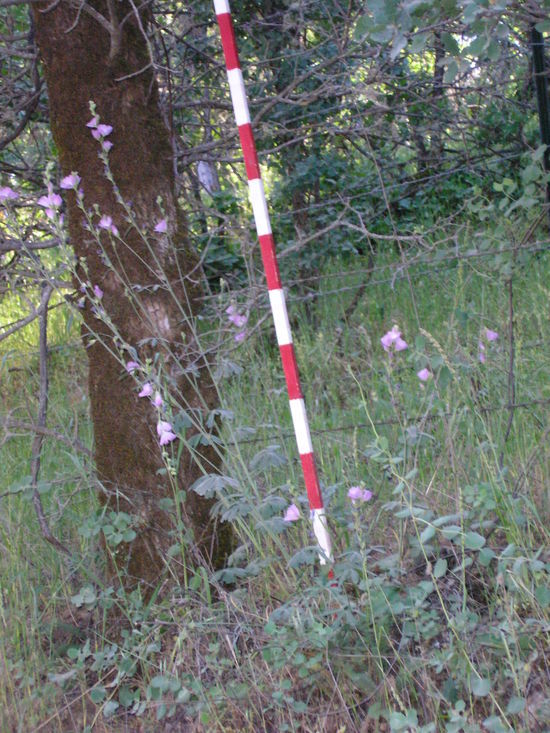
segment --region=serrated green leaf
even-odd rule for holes
[[[287,459],[281,452],[279,445],[270,445],[258,452],[251,460],[249,465],[251,471],[256,472],[265,470],[274,467],[281,467],[287,463]]]
[[[219,474],[206,474],[194,482],[190,488],[196,493],[207,498],[212,498],[226,487],[234,488],[238,488],[238,483],[235,479]]]

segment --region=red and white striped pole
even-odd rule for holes
[[[321,550],[320,559],[321,565],[332,560],[331,544],[316,466],[303,394],[301,390],[295,354],[284,294],[282,287],[268,209],[260,171],[245,89],[238,54],[228,0],[213,0],[220,31],[233,107],[241,143],[249,186],[249,194],[254,216],[268,288],[271,308],[287,386],[290,407],[311,513],[313,529]]]

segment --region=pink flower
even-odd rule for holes
[[[43,207],[50,211],[58,207],[62,204],[62,199],[60,195],[50,190],[47,196],[43,196],[38,199],[38,204]]]
[[[417,374],[418,378],[422,381],[424,382],[428,380],[432,375],[429,369],[428,368],[424,368],[417,372]]]
[[[401,337],[401,332],[396,324],[392,329],[385,334],[381,339],[382,347],[389,353],[392,347],[398,352],[408,348],[408,344]]]
[[[138,368],[139,368],[139,364],[135,361],[129,360],[126,364],[125,368],[128,373],[134,373],[132,372]]]
[[[349,489],[347,495],[354,505],[358,502],[365,502],[369,501],[373,497],[372,492],[366,489],[363,489],[359,486],[354,486]]]
[[[166,219],[161,219],[156,225],[153,230],[158,233],[165,233],[167,230],[167,223]]]
[[[93,288],[94,295],[99,299],[103,298],[104,292],[98,285],[94,285]]]
[[[107,152],[113,147],[113,143],[112,142],[107,140],[102,142],[101,146],[104,151]]]
[[[93,137],[97,140],[108,135],[113,131],[113,127],[109,125],[103,124],[99,124],[96,128],[92,130]]]
[[[485,334],[487,341],[491,342],[497,340],[499,337],[499,333],[488,328],[485,329]]]
[[[480,362],[481,363],[485,363],[486,359],[485,353],[485,346],[481,340],[478,343],[478,358]]]
[[[160,420],[157,424],[157,433],[159,437],[159,443],[161,447],[171,442],[177,438],[177,435],[174,434],[173,429],[171,423]]]
[[[152,383],[146,382],[143,386],[141,390],[138,395],[140,397],[150,397],[153,392],[153,388],[151,384]]]
[[[100,220],[98,224],[99,228],[111,231],[114,235],[118,235],[118,228],[113,224],[112,217],[108,215],[103,215]]]
[[[8,186],[4,187],[0,187],[0,201],[10,200],[14,200],[18,198],[18,194],[11,187]]]
[[[237,313],[229,315],[228,320],[240,329],[242,327],[247,324],[248,318],[246,315],[242,315]]]
[[[74,172],[69,175],[63,178],[60,183],[60,187],[67,190],[76,188],[80,182],[80,178],[77,173]]]
[[[163,400],[159,392],[156,392],[153,400],[153,404],[158,408],[162,407],[163,403]]]
[[[293,503],[286,509],[284,516],[284,522],[292,522],[297,521],[300,517],[300,512],[298,507]]]
[[[235,312],[236,314],[236,308],[232,305],[231,305],[227,307],[225,311],[228,316],[232,316]]]
[[[243,341],[245,339],[246,335],[246,331],[243,331],[236,334],[235,333],[234,340],[238,343],[239,343]]]
[[[99,122],[99,117],[95,114],[86,125],[87,127],[92,128],[96,128]]]
[[[85,306],[85,299],[86,298],[83,297],[79,298],[76,304],[78,308],[83,309]]]

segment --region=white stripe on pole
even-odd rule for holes
[[[227,72],[231,96],[233,104],[236,123],[238,127],[251,122],[248,106],[247,98],[242,73],[238,67]]]
[[[261,236],[272,233],[268,209],[262,180],[258,178],[248,181],[249,189],[249,195],[253,210],[254,217],[258,235]]]
[[[302,455],[312,453],[313,451],[308,422],[306,412],[304,400],[303,398],[289,400],[290,407],[296,438],[299,453]]]
[[[327,521],[324,507],[323,509],[316,509],[311,511],[311,519],[314,533],[320,547],[323,552],[320,556],[320,563],[324,565],[329,560],[332,558],[332,550],[330,538],[327,528]]]
[[[214,0],[215,13],[218,15],[231,12],[229,5],[228,0]]]
[[[281,288],[268,291],[273,316],[274,320],[277,340],[279,346],[292,343],[292,337],[285,300],[284,292]]]

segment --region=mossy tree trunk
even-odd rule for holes
[[[146,5],[119,0],[90,0],[83,4],[62,0],[33,3],[34,24],[49,95],[51,127],[63,175],[76,171],[80,176],[85,205],[97,227],[102,216],[112,217],[112,226],[100,229],[99,241],[86,222],[73,190],[67,193],[69,238],[78,259],[78,276],[105,293],[96,305],[105,311],[105,318],[98,317],[89,298],[84,309],[84,337],[89,363],[89,391],[94,432],[97,475],[104,488],[101,501],[114,511],[124,511],[135,517],[137,538],[118,547],[115,564],[124,571],[130,588],[137,581],[156,585],[165,568],[167,549],[174,544],[175,510],[160,500],[173,497],[173,483],[167,475],[156,429],[159,417],[168,420],[147,398],[138,398],[140,371],[128,375],[123,362],[133,356],[120,347],[123,343],[135,348],[140,365],[152,359],[169,380],[171,400],[202,419],[215,406],[216,396],[206,363],[198,351],[192,324],[201,293],[199,261],[188,240],[184,220],[176,198],[172,151],[168,132],[158,105],[158,91],[146,36],[148,21]],[[185,438],[167,445],[168,453],[181,454],[176,478],[180,489],[186,490],[183,521],[193,532],[194,563],[202,558],[216,567],[222,564],[231,543],[228,525],[215,525],[209,514],[212,502],[187,489],[204,472],[216,472],[220,462],[212,443],[190,451],[187,441],[198,428],[190,427]],[[107,138],[113,145],[107,156],[115,185],[108,182],[99,154],[101,142],[92,136],[90,102],[94,101],[101,123],[114,127]],[[155,224],[166,218],[167,232],[155,232]]]

